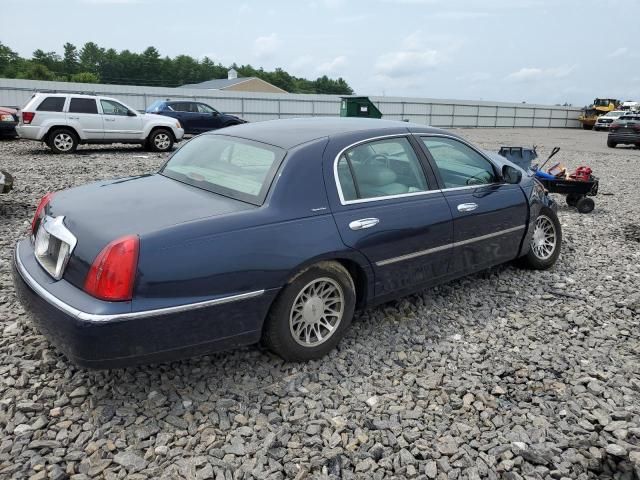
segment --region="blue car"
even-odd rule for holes
[[[205,132],[213,130],[246,123],[246,121],[236,116],[220,112],[205,103],[185,100],[175,101],[162,101],[160,100],[153,103],[146,109],[146,113],[150,113],[168,116],[179,120],[184,129],[186,134],[196,135]]]
[[[551,268],[560,253],[562,237],[554,203],[534,178],[500,156],[486,153],[451,132],[402,122],[351,118],[277,120],[237,126],[198,136],[176,151],[158,173],[95,183],[46,195],[38,207],[32,223],[32,236],[17,243],[13,272],[19,297],[42,332],[75,364],[100,369],[175,359],[260,342],[287,360],[300,361],[319,358],[335,347],[349,327],[355,311],[511,260],[533,269]]]

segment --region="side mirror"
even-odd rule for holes
[[[513,167],[509,165],[504,165],[502,169],[502,178],[505,183],[512,184],[519,184],[522,178],[522,173],[520,170]]]
[[[134,112],[135,111],[130,110],[127,111],[127,116],[134,117],[138,115]]]

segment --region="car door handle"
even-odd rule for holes
[[[379,223],[379,218],[366,218],[364,219],[355,220],[349,223],[349,228],[352,230],[359,230],[373,227]]]
[[[468,212],[477,209],[478,205],[475,203],[464,203],[458,205],[457,208],[459,212]]]
[[[105,118],[104,120],[108,122],[115,122],[115,119],[113,118]]]
[[[67,117],[71,120],[79,120],[79,117],[77,116],[69,116]]]

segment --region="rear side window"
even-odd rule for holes
[[[66,97],[46,97],[35,110],[39,111],[58,112],[62,112],[65,103]]]
[[[419,161],[412,147],[406,138],[400,137],[371,142],[359,145],[347,151],[341,155],[336,166],[338,179],[343,200],[350,201],[423,192],[428,190],[427,181]]]
[[[87,98],[71,98],[70,102],[69,111],[71,113],[77,113],[96,114],[98,113],[96,100]]]

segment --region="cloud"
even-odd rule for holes
[[[337,17],[334,21],[334,23],[339,24],[350,24],[359,23],[363,22],[371,16],[367,14],[360,14],[358,15],[353,15],[349,16]]]
[[[562,67],[544,68],[524,67],[517,71],[510,73],[507,77],[507,79],[515,81],[524,82],[555,78],[560,78],[567,77],[576,68],[573,66],[560,66]]]
[[[444,59],[441,53],[435,50],[427,50],[423,51],[400,51],[383,54],[378,59],[375,66],[376,72],[388,77],[395,78],[415,75],[430,69],[443,62]]]
[[[471,72],[473,73],[464,74],[457,77],[456,78],[457,81],[461,81],[474,83],[488,80],[492,78],[492,74],[485,72]]]
[[[254,40],[254,46],[253,50],[254,54],[257,58],[262,59],[271,57],[275,54],[281,43],[277,34],[272,32],[270,35],[264,36],[259,37]]]
[[[430,16],[431,18],[435,18],[447,20],[456,20],[473,19],[490,17],[492,15],[488,12],[468,11],[444,11],[440,12],[437,12]]]
[[[617,49],[609,54],[608,57],[616,57],[625,56],[628,52],[629,51],[627,47],[621,47]]]
[[[143,3],[144,0],[80,0],[81,3],[92,4],[103,4],[101,5],[116,4],[120,5],[125,4],[134,4]]]
[[[340,69],[347,65],[347,56],[338,56],[327,62],[320,64],[317,68],[317,72],[323,72],[330,73]]]

